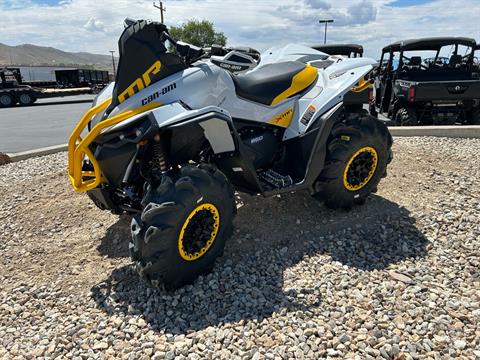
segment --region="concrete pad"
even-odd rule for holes
[[[421,136],[444,137],[455,138],[480,138],[480,125],[455,125],[453,126],[411,126],[393,127],[389,127],[389,130],[392,136],[404,136],[408,137]]]

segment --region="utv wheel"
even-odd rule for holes
[[[324,168],[315,184],[315,188],[317,192],[314,196],[325,203],[328,207],[349,209],[356,204],[363,204],[370,193],[375,192],[382,177],[386,176],[386,168],[392,157],[391,152],[392,138],[386,126],[381,122],[370,116],[364,116],[355,119],[340,123],[334,126],[328,145]]]
[[[5,94],[0,94],[0,107],[9,107],[14,105],[15,103],[14,99],[13,98],[10,94],[4,93]]]
[[[418,120],[417,114],[415,110],[410,108],[400,108],[396,113],[394,117],[394,124],[392,125],[399,126],[414,126],[419,125]]]
[[[480,110],[476,110],[472,113],[472,117],[471,124],[474,125],[480,125]]]
[[[132,238],[130,245],[131,259],[135,261],[138,273],[151,284],[157,287],[163,286],[167,289],[175,289],[192,282],[200,275],[211,271],[217,257],[223,254],[226,239],[231,236],[233,227],[232,222],[236,209],[233,188],[223,174],[215,168],[207,165],[187,166],[181,168],[178,175],[170,177],[164,176],[160,185],[156,188],[149,186],[142,203],[145,207],[141,215],[133,218],[131,226]]]

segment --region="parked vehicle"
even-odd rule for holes
[[[474,58],[473,62],[475,77],[480,79],[480,44],[477,44],[475,48]]]
[[[459,37],[439,37],[400,41],[387,46],[383,50],[380,63],[375,72],[375,100],[370,109],[372,113],[379,112],[391,119],[393,125],[424,125],[428,124],[447,125],[458,123],[479,123],[480,80],[475,76],[473,62],[476,43],[474,39]],[[419,55],[425,52],[436,55],[426,61]],[[440,55],[446,51],[451,52],[447,62]],[[465,56],[461,52],[461,47],[463,49]]]
[[[41,88],[22,84],[20,74],[14,70],[10,70],[7,68],[0,68],[0,107],[10,107],[18,104],[22,106],[32,105],[36,100],[40,98],[61,97],[92,93],[92,88],[88,87],[63,89],[53,88]]]
[[[232,233],[232,221],[236,211],[234,190],[267,196],[295,191],[306,190],[332,208],[347,208],[363,203],[370,193],[375,191],[391,159],[392,138],[382,122],[343,103],[343,96],[374,68],[375,61],[366,58],[348,59],[320,70],[311,64],[308,56],[322,54],[310,48],[298,45],[272,50],[261,55],[265,63],[246,73],[234,74],[211,62],[204,49],[178,42],[171,38],[164,24],[129,20],[119,42],[119,63],[115,83],[110,84],[96,99],[93,106],[82,118],[72,133],[68,143],[70,180],[76,192],[86,192],[99,208],[134,215],[131,226],[132,240],[129,247],[138,273],[154,286],[176,288],[211,270],[217,257],[223,253],[225,242]],[[166,40],[177,52],[167,52]]]
[[[12,72],[20,85],[27,85],[39,87],[46,87],[58,85],[57,84],[54,73],[51,67],[37,66],[8,66],[1,68]]]
[[[362,45],[354,44],[323,44],[317,45],[310,46],[314,49],[330,55],[336,55],[345,56],[351,58],[362,57],[364,50]]]
[[[260,61],[260,53],[255,49],[248,47],[230,47],[228,48],[216,45],[212,45],[211,47],[205,49],[205,53],[210,61],[226,70],[236,73],[247,71],[252,69],[257,66]]]

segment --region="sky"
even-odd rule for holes
[[[294,43],[317,44],[323,42],[324,27],[318,23],[318,19],[334,19],[334,23],[328,28],[327,43],[358,43],[364,45],[366,56],[378,58],[382,47],[397,40],[434,36],[464,36],[476,38],[480,43],[480,0],[201,0],[162,0],[166,7],[165,24],[177,26],[189,19],[206,19],[213,22],[217,31],[225,32],[229,45],[256,47],[260,51],[272,46]],[[58,48],[67,51],[79,52],[84,51],[104,54],[117,49],[117,40],[123,29],[123,19],[127,17],[141,19],[160,20],[159,10],[154,8],[149,0],[0,0],[0,43],[15,45],[27,43]]]

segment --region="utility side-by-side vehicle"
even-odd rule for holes
[[[475,124],[480,124],[479,100],[480,96],[480,81],[474,70],[474,50],[476,43],[474,39],[458,37],[441,37],[401,41],[386,46],[383,50],[379,66],[375,72],[375,101],[371,106],[371,114],[381,113],[392,120],[393,125],[422,125],[426,124],[443,125],[451,125],[456,123]],[[441,54],[448,54],[447,58]],[[426,60],[425,53],[429,56]]]
[[[370,73],[375,62],[368,58],[344,59],[319,70],[314,61],[326,55],[307,47],[295,45],[272,49],[260,56],[260,64],[250,71],[236,75],[210,61],[211,52],[173,39],[163,24],[128,20],[119,41],[119,62],[116,81],[99,94],[92,107],[80,120],[69,140],[69,175],[75,191],[87,193],[97,206],[115,212],[132,214],[130,251],[138,272],[153,285],[177,288],[210,270],[232,232],[232,220],[236,212],[234,191],[270,196],[304,189],[333,208],[346,208],[363,203],[370,193],[375,191],[390,162],[392,139],[385,125],[365,112],[344,104],[342,96],[351,90],[364,91],[371,85],[364,78]],[[166,42],[176,49],[175,53],[167,52]]]
[[[349,58],[353,58],[362,57],[364,50],[362,45],[356,44],[323,44],[317,45],[310,46],[314,49],[322,52],[329,55],[335,55],[344,56]]]

